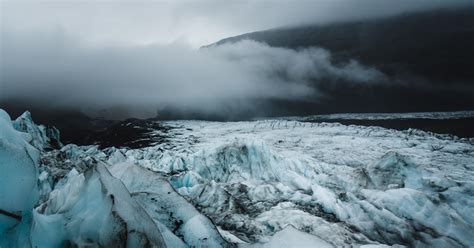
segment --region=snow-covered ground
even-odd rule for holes
[[[140,149],[108,148],[101,150],[96,146],[82,146],[68,145],[56,150],[42,152],[38,166],[38,200],[30,218],[25,218],[16,226],[9,224],[7,231],[16,233],[17,240],[35,245],[87,244],[116,245],[125,240],[130,245],[183,246],[302,247],[341,247],[382,245],[432,247],[474,247],[474,140],[434,134],[416,130],[398,131],[376,127],[346,126],[335,123],[314,123],[279,120],[263,120],[247,122],[171,121],[160,123],[171,128],[165,133],[158,130],[149,135],[166,136],[165,142]],[[12,244],[12,240],[2,234],[0,244]],[[2,145],[0,154],[11,154]],[[0,141],[8,140],[1,132]],[[11,186],[2,181],[3,188]]]

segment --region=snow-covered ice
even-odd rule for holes
[[[9,115],[4,111],[0,109],[0,208],[1,212],[0,217],[0,233],[1,235],[0,246],[10,246],[13,244],[4,238],[8,235],[11,241],[21,239],[24,223],[28,222],[32,213],[33,207],[39,196],[37,181],[38,175],[38,168],[37,168],[40,152],[28,143],[33,138],[29,134],[20,132],[14,129]]]
[[[290,225],[318,237],[335,246],[374,244],[381,243],[395,245],[470,246],[474,241],[469,232],[473,229],[472,213],[474,152],[472,140],[436,135],[416,130],[398,131],[375,127],[347,126],[336,124],[317,124],[288,121],[264,121],[227,123],[194,121],[176,121],[164,123],[174,127],[171,142],[140,150],[126,151],[128,159],[154,171],[168,175],[169,180],[176,190],[212,219],[221,228],[249,243],[269,240],[272,235]],[[452,192],[464,192],[456,197],[450,196]]]
[[[298,230],[291,225],[286,227],[282,230],[275,233],[268,242],[261,244],[258,243],[250,245],[242,245],[242,247],[263,248],[310,248],[314,247],[323,248],[330,248],[334,246],[321,239],[317,237]]]
[[[82,174],[72,171],[65,180],[64,186],[51,192],[49,200],[38,207],[35,211],[31,233],[31,244],[35,247],[59,247],[67,245],[111,247],[121,247],[124,243],[129,247],[139,247],[150,246],[157,247],[164,246],[164,239],[159,228],[145,211],[137,202],[133,200],[128,191],[121,181],[112,176],[104,164],[99,163]]]
[[[38,149],[42,150],[47,149],[58,148],[62,146],[62,144],[60,141],[60,135],[59,130],[54,127],[49,127],[42,125],[37,125],[34,123],[30,112],[26,111],[14,121],[13,120],[13,125],[15,129],[22,132],[29,133],[32,137],[31,144]]]
[[[92,224],[101,219],[86,213],[90,207],[100,209],[108,218],[104,230],[97,230],[85,223],[65,222],[88,226],[82,229],[88,234],[101,233],[106,236],[90,238],[97,245],[108,238],[106,233],[125,231],[119,220],[131,225],[155,225],[148,230],[155,233],[142,235],[168,246],[202,246],[213,247],[237,245],[244,247],[315,247],[369,247],[398,246],[467,247],[474,246],[474,216],[474,140],[434,134],[416,130],[399,131],[375,127],[349,126],[333,123],[310,123],[280,120],[241,122],[169,121],[160,123],[169,128],[165,134],[158,130],[150,135],[166,136],[165,142],[139,149],[115,148],[100,149],[96,146],[67,145],[57,150],[43,151],[38,168],[41,172],[39,179],[43,200],[38,201],[32,220],[39,227],[31,231],[35,235],[64,222],[65,218],[53,213],[59,212],[73,219],[88,217]],[[61,229],[64,239],[75,244],[83,244],[84,236],[71,236],[71,229]],[[113,200],[123,202],[125,209],[116,216],[109,209],[124,208],[111,203],[108,194],[119,195]],[[107,187],[91,179],[84,179],[93,176],[99,178],[106,177],[105,184],[112,185],[115,193],[96,189]],[[130,219],[136,213],[135,219],[145,219],[136,223]]]
[[[438,120],[451,119],[470,118],[474,117],[474,111],[456,111],[452,112],[426,112],[392,113],[352,113],[334,114],[318,115],[299,117],[301,116],[284,117],[281,119],[289,119],[293,120],[306,121],[327,120],[336,119],[369,120],[387,120],[410,119],[434,119]]]

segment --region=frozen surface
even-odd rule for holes
[[[74,169],[65,179],[63,186],[51,192],[49,200],[38,207],[35,212],[31,233],[31,243],[33,247],[61,247],[67,245],[82,247],[87,246],[112,247],[137,247],[152,246],[157,247],[164,246],[164,241],[160,231],[148,214],[133,200],[128,191],[121,181],[113,177],[103,163],[99,163],[82,174],[77,174]]]
[[[398,131],[375,127],[347,126],[336,124],[316,124],[291,121],[262,121],[227,123],[192,121],[177,121],[164,123],[175,128],[170,135],[170,142],[143,149],[125,151],[128,160],[167,176],[175,189],[215,222],[222,229],[229,232],[247,243],[264,242],[277,232],[289,225],[320,238],[334,246],[377,244],[420,246],[473,246],[474,240],[470,233],[473,228],[473,187],[474,149],[472,140],[439,136],[416,130]]]
[[[116,164],[111,167],[111,171],[114,176],[122,181],[129,190],[132,196],[147,212],[157,223],[163,224],[167,228],[177,235],[183,238],[183,240],[187,245],[197,247],[221,247],[226,245],[226,243],[219,233],[217,229],[210,220],[195,209],[193,205],[188,202],[174,190],[172,186],[159,174],[151,172],[146,169],[130,163],[124,163],[120,164]]]
[[[139,149],[109,148],[101,150],[96,146],[82,146],[68,145],[59,149],[42,153],[39,180],[43,197],[42,204],[62,213],[73,213],[74,218],[88,217],[92,224],[101,219],[74,209],[70,202],[90,202],[92,208],[103,209],[104,216],[110,216],[111,204],[106,192],[96,190],[99,184],[85,183],[72,178],[85,178],[91,174],[98,178],[106,174],[105,188],[112,186],[121,201],[127,206],[118,219],[108,218],[106,233],[124,229],[113,221],[120,219],[128,223],[131,212],[143,213],[146,225],[154,224],[164,245],[174,247],[189,246],[207,246],[212,247],[237,245],[244,247],[332,247],[384,247],[389,246],[474,247],[474,216],[474,140],[433,134],[417,130],[399,131],[375,127],[349,126],[333,123],[306,123],[295,121],[268,120],[264,121],[240,122],[170,121],[160,123],[168,128],[166,134],[159,130],[149,135],[166,136],[165,142]],[[55,216],[42,207],[37,209],[33,220],[52,228],[48,223],[56,223]],[[75,191],[76,187],[91,189],[89,197],[83,190]],[[85,228],[91,235],[98,230]],[[62,191],[67,192],[63,198],[59,196]]]
[[[82,147],[70,145],[48,152],[50,142],[42,131],[41,127],[34,124],[28,112],[12,123],[6,112],[0,111],[0,161],[2,166],[1,183],[0,247],[164,247],[225,247],[233,245],[224,240],[212,222],[198,211],[172,188],[168,181],[158,174],[149,171],[132,163],[123,163],[126,159],[122,151],[112,148],[102,151],[98,150],[96,146]],[[44,151],[40,160],[40,150]]]
[[[293,117],[284,117],[284,119],[298,120],[300,121],[321,120],[340,119],[363,120],[381,120],[404,119],[449,119],[470,118],[474,117],[474,111],[458,111],[454,112],[423,112],[401,113],[349,113],[337,114],[317,115],[302,117],[295,116]]]
[[[8,114],[0,109],[0,211],[0,237],[10,236],[12,240],[20,238],[23,227],[22,223],[28,222],[32,210],[34,205],[38,199],[39,195],[37,183],[38,171],[37,167],[40,155],[39,151],[28,143],[32,139],[30,135],[16,131],[13,127],[12,123]],[[2,238],[0,241],[0,246],[12,246],[8,241]]]
[[[36,125],[32,119],[31,113],[28,111],[26,111],[14,121],[13,120],[13,125],[16,130],[27,133],[31,135],[30,143],[35,147],[40,150],[58,148],[62,146],[62,144],[60,141],[60,135],[59,130],[54,127],[47,127],[43,125]]]
[[[288,226],[282,230],[277,232],[272,236],[268,242],[261,244],[258,243],[250,245],[241,245],[241,247],[264,248],[310,248],[314,247],[323,248],[332,248],[332,245],[317,237],[298,230],[291,226]]]

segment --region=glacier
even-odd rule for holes
[[[97,145],[79,146],[72,144],[62,145],[58,132],[51,128],[47,131],[34,123],[28,113],[13,121],[1,111],[0,156],[2,164],[0,209],[21,216],[21,220],[0,214],[1,246],[20,246],[24,244],[41,247],[78,246],[235,247],[469,247],[474,246],[474,180],[474,139],[438,134],[412,129],[400,131],[378,127],[368,127],[330,123],[313,123],[290,120],[261,120],[241,122],[177,121],[160,121],[167,129],[150,131],[149,136],[167,137],[147,147],[137,148],[101,148]],[[16,175],[22,175],[29,184],[14,188]],[[19,206],[9,206],[12,198]]]
[[[4,111],[0,109],[0,164],[1,168],[0,179],[0,231],[1,235],[0,246],[11,246],[16,243],[21,245],[23,242],[22,237],[26,231],[28,225],[26,224],[31,220],[32,210],[39,197],[39,191],[37,183],[38,173],[38,166],[40,154],[39,150],[29,144],[33,139],[31,135],[27,133],[20,132],[14,129],[10,116]]]

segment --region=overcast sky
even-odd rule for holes
[[[229,36],[271,28],[312,23],[323,23],[398,14],[421,9],[437,8],[469,3],[465,0],[326,0],[302,1],[251,0],[225,1],[202,0],[162,1],[85,1],[81,0],[49,1],[0,0],[1,21],[0,40],[1,44],[0,63],[0,99],[15,99],[19,101],[70,106],[97,111],[118,106],[142,110],[135,116],[154,115],[157,108],[176,107],[218,113],[224,109],[253,108],[251,99],[302,99],[317,100],[321,93],[308,82],[326,82],[330,79],[350,81],[354,83],[370,84],[386,82],[386,76],[378,70],[354,61],[341,65],[334,65],[331,61],[331,52],[315,47],[299,51],[270,47],[264,44],[246,41],[216,48],[201,50],[196,48]]]
[[[62,0],[49,1],[13,0],[1,0],[1,29],[13,32],[34,32],[57,31],[67,32],[87,42],[95,44],[105,43],[112,44],[123,43],[148,44],[152,43],[167,44],[174,42],[186,43],[196,47],[211,43],[223,38],[248,32],[277,27],[305,23],[318,23],[396,14],[408,11],[461,4],[470,2],[470,0],[320,0],[295,0],[291,1],[273,0],[179,0],[175,1],[109,0]]]

